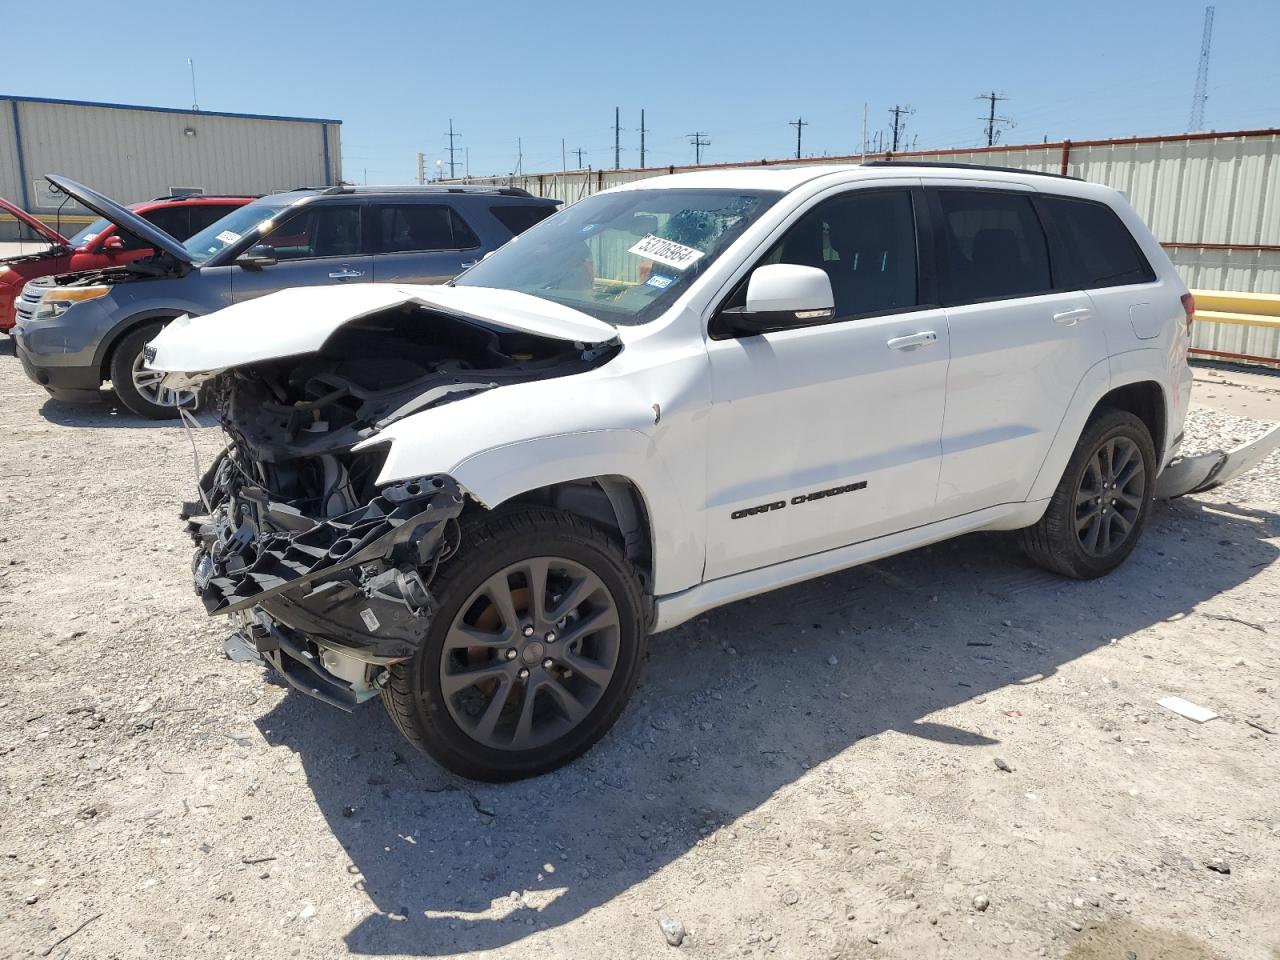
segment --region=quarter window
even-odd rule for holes
[[[763,263],[786,263],[822,268],[830,277],[837,319],[888,312],[912,307],[918,304],[915,226],[911,193],[905,190],[861,190],[823,202],[801,218],[764,259]]]
[[[1102,203],[1046,196],[1037,201],[1057,235],[1054,252],[1055,286],[1061,289],[1088,289],[1155,281],[1154,273],[1131,234],[1113,210]]]
[[[1030,197],[1010,192],[967,190],[938,190],[945,257],[941,277],[943,303],[950,305],[1034,295],[1052,290],[1050,266],[1046,239]]]
[[[377,210],[375,224],[378,252],[387,253],[467,249],[479,246],[479,240],[470,228],[450,206],[439,204],[404,204],[383,206]]]
[[[493,215],[513,236],[518,235],[555,212],[555,207],[550,205],[520,204],[493,205],[489,210]]]

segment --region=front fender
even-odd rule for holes
[[[694,455],[670,464],[659,450],[687,448],[688,429],[701,419],[695,415],[666,412],[626,378],[602,376],[595,372],[504,387],[408,416],[356,447],[358,451],[389,442],[388,457],[376,482],[380,485],[414,476],[447,474],[477,501],[491,510],[525,492],[564,482],[602,476],[623,477],[640,491],[652,524],[655,594],[688,588],[700,580],[704,556],[694,519],[698,513],[688,496],[701,489],[704,462]]]

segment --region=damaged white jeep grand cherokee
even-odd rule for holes
[[[586,198],[524,233],[443,288],[384,285],[293,289],[168,326],[150,345],[150,363],[174,390],[203,385],[229,440],[186,512],[196,544],[195,585],[209,612],[235,618],[230,653],[267,661],[296,688],[346,710],[379,695],[402,733],[456,773],[505,781],[547,771],[583,753],[617,719],[635,685],[646,637],[724,603],[974,530],[1020,529],[1030,558],[1068,577],[1098,577],[1119,565],[1139,540],[1160,474],[1178,447],[1192,380],[1186,361],[1193,302],[1158,244],[1118,192],[1071,179],[1001,170],[895,163],[691,173],[645,180]],[[1194,462],[1182,478],[1187,489],[1213,479]]]

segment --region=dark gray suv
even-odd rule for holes
[[[16,346],[26,373],[58,400],[99,400],[102,381],[109,380],[123,404],[140,416],[156,419],[176,417],[176,398],[160,386],[160,377],[145,368],[143,349],[167,321],[183,314],[202,315],[234,303],[289,287],[370,282],[439,283],[449,280],[512,237],[553,213],[559,201],[537,198],[519,189],[444,186],[406,187],[336,187],[296,190],[264,197],[238,209],[182,243],[98,192],[62,177],[48,176],[55,187],[157,250],[155,256],[127,266],[40,279],[27,284],[17,302]]]

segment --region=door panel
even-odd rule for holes
[[[941,255],[940,285],[950,327],[951,347],[938,500],[940,514],[950,517],[999,504],[1023,501],[1029,492],[1084,373],[1108,356],[1103,326],[1088,295],[1081,291],[1055,291],[1047,238],[1029,194],[1021,191],[928,188]]]
[[[761,263],[794,263],[824,269],[832,283],[836,321],[750,337],[708,341],[713,401],[708,435],[707,580],[826,550],[929,522],[934,516],[949,347],[945,311],[921,306],[913,194],[909,188],[879,189],[862,188],[824,199],[802,214],[762,259]],[[726,305],[745,305],[745,282]]]
[[[372,282],[372,258],[361,252],[361,204],[318,203],[308,205],[273,228],[261,242],[273,247],[279,260],[276,264],[258,269],[234,268],[232,282],[233,299],[238,302],[290,287]]]
[[[447,203],[405,203],[373,204],[370,213],[369,250],[377,256],[373,264],[374,282],[441,283],[448,281],[480,258],[483,252],[479,239],[457,212]]]
[[[947,320],[941,309],[901,315],[876,317],[709,344],[714,399],[709,433],[706,580],[865,540],[924,523],[934,518],[948,352]],[[888,341],[930,332],[937,335],[928,345],[894,350]]]

